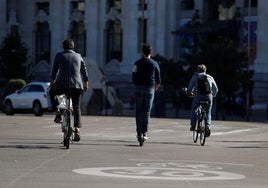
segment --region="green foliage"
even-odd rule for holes
[[[175,87],[177,87],[181,82],[181,80],[183,73],[182,67],[177,63],[173,62],[172,60],[168,60],[163,57],[159,55],[156,55],[156,56],[152,58],[158,62],[160,67],[161,73],[162,84],[165,85],[171,85]]]
[[[7,84],[6,84],[4,93],[4,97],[10,94],[15,92],[16,91],[20,89],[26,85],[26,82],[22,79],[10,79]]]
[[[207,73],[213,76],[216,81],[220,91],[226,95],[231,95],[237,90],[242,87],[247,87],[249,82],[252,78],[254,73],[246,72],[242,70],[247,70],[247,58],[245,52],[239,52],[236,48],[231,45],[227,45],[222,42],[220,40],[214,43],[209,43],[205,45],[200,45],[198,50],[188,58],[190,64],[190,68],[188,72],[191,76],[196,70],[198,64],[205,64],[207,67]]]
[[[3,67],[5,75],[8,79],[15,78],[25,78],[26,76],[26,65],[28,50],[22,42],[21,39],[20,35],[17,33],[14,33],[10,34],[6,37],[1,45],[0,51],[0,55],[2,63],[4,67]]]

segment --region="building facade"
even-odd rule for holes
[[[62,50],[62,41],[67,38],[73,38],[76,44],[75,49],[85,57],[95,62],[104,73],[106,79],[119,85],[123,83],[124,87],[131,82],[131,78],[132,66],[135,60],[141,56],[140,52],[142,43],[147,42],[153,45],[153,53],[175,61],[180,60],[180,41],[178,36],[175,31],[180,30],[181,26],[187,22],[192,21],[196,21],[203,22],[209,20],[226,20],[234,18],[236,9],[239,8],[240,14],[243,24],[243,28],[240,34],[241,40],[240,42],[241,48],[250,44],[250,51],[254,57],[249,67],[255,70],[256,87],[254,95],[263,99],[267,97],[263,93],[267,93],[268,69],[268,59],[266,51],[268,48],[268,40],[265,36],[268,29],[268,3],[264,0],[145,0],[0,0],[0,36],[1,42],[12,30],[17,30],[20,34],[24,43],[28,46],[29,50],[27,67],[29,66],[27,75],[32,75],[37,80],[49,80],[49,75],[55,54]],[[253,38],[248,41],[246,36],[248,27],[247,20],[250,20],[250,29],[253,25],[257,26],[249,32]]]

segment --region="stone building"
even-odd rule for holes
[[[175,61],[180,59],[179,50],[179,37],[173,32],[179,30],[182,25],[188,21],[201,22],[202,24],[204,18],[219,20],[227,20],[233,18],[238,7],[240,11],[240,17],[242,21],[250,20],[258,25],[257,30],[250,31],[257,35],[255,43],[250,45],[257,51],[252,62],[249,67],[255,70],[256,78],[256,86],[254,95],[262,100],[266,99],[268,76],[267,78],[268,67],[267,56],[268,42],[265,36],[268,29],[267,19],[268,15],[268,3],[264,0],[151,0],[0,0],[0,37],[1,41],[7,34],[13,30],[18,30],[24,43],[29,47],[28,71],[35,79],[45,81],[49,80],[49,74],[55,54],[62,49],[62,41],[67,38],[73,38],[76,45],[75,50],[82,54],[88,61],[88,66],[94,66],[94,71],[91,71],[91,86],[95,89],[100,89],[105,93],[108,87],[115,86],[114,95],[120,95],[120,98],[126,98],[132,93],[131,76],[132,66],[135,60],[140,57],[141,44],[145,42],[151,43],[154,49],[153,53]],[[241,31],[241,37],[242,39],[246,31]],[[251,2],[250,10],[248,7],[248,2]],[[92,98],[93,92],[87,96]],[[246,44],[241,40],[241,46]]]

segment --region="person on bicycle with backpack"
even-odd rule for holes
[[[83,91],[87,90],[88,86],[88,75],[85,63],[83,59],[80,54],[74,51],[74,42],[71,38],[63,41],[63,51],[56,54],[52,70],[51,77],[50,88],[49,93],[52,106],[49,110],[52,112],[56,112],[56,116],[54,122],[58,124],[61,120],[61,115],[59,109],[57,108],[58,104],[59,104],[57,100],[56,95],[66,94],[70,96],[72,101],[74,118],[74,128],[75,128],[74,132],[75,134],[74,141],[79,141],[80,139],[79,129],[81,128],[81,111],[80,107],[81,97]]]
[[[207,134],[206,137],[210,136],[211,115],[211,113],[213,102],[213,97],[215,97],[218,91],[218,88],[216,83],[214,79],[211,75],[207,74],[206,73],[207,67],[203,64],[201,64],[197,66],[197,71],[192,77],[189,83],[188,88],[188,93],[190,96],[194,96],[191,108],[190,131],[193,131],[196,124],[196,117],[195,110],[198,106],[201,100],[205,100],[208,101],[208,106],[206,109],[206,117],[207,115],[206,124],[209,130],[206,130]]]

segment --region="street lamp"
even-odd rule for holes
[[[251,38],[251,0],[248,0],[248,26],[247,24],[248,30],[248,34],[247,41],[248,45],[247,50],[248,56],[247,73],[248,75],[249,71],[250,61],[251,57],[250,52],[251,54],[251,40],[250,42]],[[249,103],[250,99],[248,98],[250,98],[249,87],[249,83],[247,83],[247,87],[246,100],[246,121],[249,121]]]

